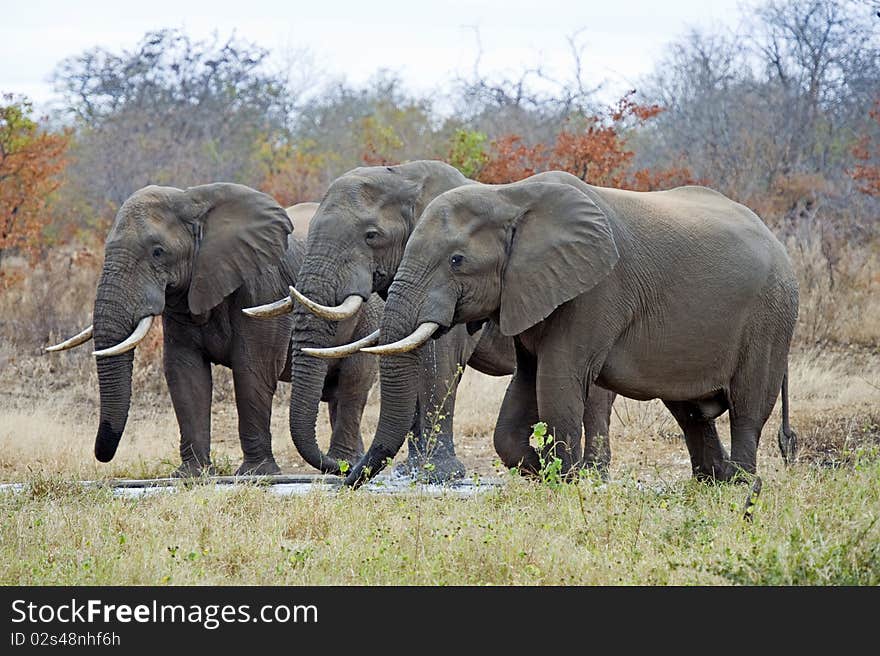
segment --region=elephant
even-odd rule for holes
[[[443,161],[420,160],[391,166],[358,167],[332,181],[312,221],[307,250],[292,297],[266,307],[269,317],[276,311],[294,311],[294,324],[291,349],[293,387],[290,421],[292,438],[304,459],[322,472],[339,473],[336,460],[323,456],[314,437],[318,394],[328,358],[344,357],[367,345],[367,341],[333,349],[327,346],[341,342],[335,320],[356,312],[360,302],[376,292],[384,298],[396,273],[409,238],[424,208],[439,194],[458,187],[480,186]],[[476,321],[466,325],[452,326],[445,334],[410,355],[420,374],[411,380],[406,405],[401,405],[396,437],[402,442],[410,433],[408,459],[398,471],[438,482],[463,477],[466,468],[456,456],[453,440],[453,418],[460,369],[467,365],[494,377],[513,373],[515,361],[513,339],[502,334],[493,322]],[[586,427],[598,448],[591,461],[604,468],[611,456],[607,438],[613,395],[603,389],[591,396]],[[369,342],[379,340],[376,333]]]
[[[243,460],[236,473],[265,475],[280,473],[271,448],[270,422],[272,398],[279,380],[290,381],[289,345],[292,325],[289,315],[263,321],[242,315],[241,309],[276,297],[296,282],[296,274],[304,254],[304,242],[293,237],[291,216],[298,220],[314,212],[314,203],[294,206],[285,211],[272,197],[240,184],[214,183],[183,189],[150,185],[135,192],[120,207],[106,241],[103,267],[96,293],[92,325],[77,336],[46,350],[65,350],[94,339],[100,394],[100,420],[94,450],[97,461],[110,462],[117,451],[129,413],[134,349],[146,335],[155,317],[161,316],[164,331],[163,352],[164,373],[179,426],[181,464],[173,475],[190,476],[214,472],[210,457],[212,381],[211,364],[219,364],[232,369]],[[359,420],[378,367],[364,355],[340,361],[328,374],[322,388],[334,426],[330,452],[347,453],[363,452]],[[381,299],[372,300],[358,318],[341,324],[339,331],[349,339],[374,330],[379,322]]]
[[[358,485],[382,469],[400,447],[398,407],[406,407],[420,371],[411,349],[455,326],[489,318],[515,342],[516,370],[506,392],[494,431],[494,445],[504,465],[534,473],[541,466],[538,452],[529,444],[529,426],[543,420],[555,441],[553,451],[569,474],[581,454],[579,425],[594,384],[636,400],[661,399],[683,430],[694,477],[703,480],[743,480],[756,473],[756,452],[761,431],[782,391],[782,425],[777,438],[786,463],[794,457],[798,439],[789,422],[787,379],[788,353],[798,311],[798,282],[784,247],[754,212],[708,187],[686,186],[664,191],[640,192],[591,186],[562,171],[511,184],[461,187],[442,193],[428,205],[411,236],[388,294],[380,328],[382,345],[362,349],[383,356],[380,366],[381,420],[368,453],[346,477],[346,485]],[[731,450],[728,456],[718,437],[714,420],[727,410],[731,421]]]

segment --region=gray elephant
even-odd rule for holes
[[[315,425],[320,388],[327,366],[325,358],[344,357],[379,339],[378,332],[366,341],[339,348],[327,347],[342,342],[336,320],[357,312],[361,302],[375,292],[385,297],[397,271],[407,243],[425,207],[439,194],[457,187],[478,185],[444,162],[423,160],[387,167],[360,167],[333,181],[311,223],[307,252],[292,296],[298,303],[285,299],[256,312],[269,315],[293,309],[291,425],[292,438],[304,460],[324,472],[337,473],[337,461],[321,453],[315,438]],[[404,401],[395,407],[395,438],[402,443],[410,432],[408,459],[403,470],[434,480],[447,480],[462,476],[466,470],[454,452],[453,423],[459,368],[467,365],[493,376],[512,374],[515,362],[512,338],[501,334],[496,324],[479,319],[465,325],[450,325],[438,338],[409,355],[418,374],[412,379]],[[588,456],[589,463],[605,467],[610,457],[607,437],[613,394],[602,389],[592,395],[585,412],[587,433],[596,449]],[[382,423],[388,426],[391,404],[382,404]]]
[[[420,372],[412,350],[436,333],[460,324],[490,318],[497,321],[502,333],[515,338],[517,368],[502,405],[494,435],[495,447],[505,465],[535,472],[539,466],[539,455],[529,443],[529,426],[542,419],[557,442],[555,452],[567,471],[580,458],[580,424],[593,382],[638,401],[661,398],[683,430],[696,478],[725,480],[756,471],[756,451],[761,431],[782,388],[782,426],[777,437],[785,460],[792,459],[797,441],[788,421],[787,358],[798,310],[798,284],[785,249],[752,211],[712,190],[694,185],[661,192],[636,192],[591,186],[557,171],[542,178],[507,185],[457,188],[431,201],[409,241],[385,305],[381,326],[382,345],[364,350],[381,355],[382,420],[367,454],[345,480],[354,486],[378,472],[401,446],[400,427],[404,418],[392,408],[408,406]],[[731,452],[729,457],[718,438],[714,420],[728,410],[731,427]]]
[[[136,192],[120,207],[106,242],[104,263],[96,294],[92,326],[73,338],[47,350],[54,351],[71,348],[94,338],[100,391],[100,420],[94,452],[100,462],[109,462],[116,453],[128,417],[134,349],[146,335],[154,318],[161,315],[164,329],[163,358],[164,372],[180,430],[181,465],[174,474],[182,476],[211,472],[210,431],[212,389],[211,364],[220,364],[232,368],[243,461],[236,473],[273,474],[280,472],[271,450],[270,420],[272,399],[278,380],[290,381],[289,348],[292,320],[288,315],[265,321],[243,316],[241,309],[276,297],[293,284],[304,253],[304,242],[293,238],[290,216],[269,196],[240,184],[218,183],[184,189],[150,186]],[[365,355],[342,360],[327,376],[323,389],[335,427],[330,451],[345,454],[361,452],[360,417],[376,368]],[[340,325],[339,332],[349,340],[376,329],[382,302],[375,298],[357,318]],[[314,207],[292,207],[289,213],[294,216],[313,213]]]

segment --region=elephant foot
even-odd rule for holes
[[[189,460],[181,463],[171,474],[171,478],[196,478],[204,476],[213,476],[217,474],[216,470],[210,462],[205,463],[195,460]]]
[[[236,469],[235,476],[252,475],[276,475],[282,472],[272,456],[258,460],[247,459]]]
[[[741,467],[730,461],[725,461],[721,463],[715,463],[711,465],[702,465],[694,469],[693,474],[695,479],[701,482],[708,483],[730,482],[735,483],[744,483],[751,482],[754,476]]]
[[[429,458],[426,462],[424,458],[414,458],[410,457],[402,463],[395,466],[393,470],[394,475],[413,478],[421,482],[440,484],[461,479],[466,475],[466,468],[458,458],[453,455],[451,456]]]
[[[584,460],[580,464],[578,475],[586,475],[593,474],[597,475],[602,482],[607,482],[610,480],[609,469],[609,463],[602,461],[588,461]]]

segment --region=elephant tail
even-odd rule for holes
[[[782,424],[778,432],[778,442],[781,454],[786,465],[792,464],[795,460],[798,447],[798,438],[796,432],[792,429],[790,424],[789,405],[788,383],[789,379],[788,368],[786,364],[786,371],[782,381],[781,394],[781,402]]]

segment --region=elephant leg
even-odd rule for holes
[[[347,358],[341,362],[333,398],[328,402],[332,430],[328,456],[338,460],[344,460],[353,465],[361,459],[364,453],[364,446],[361,431],[361,422],[370,387],[375,377],[377,365],[375,357],[365,354],[359,354]]]
[[[418,395],[418,406],[411,437],[408,441],[408,460],[399,471],[435,482],[442,482],[463,477],[466,471],[462,462],[456,456],[453,439],[453,422],[457,388],[460,381],[463,358],[462,351],[468,348],[466,330],[463,325],[442,338],[430,341],[420,349],[420,361],[425,374]]]
[[[180,431],[180,448],[181,464],[172,475],[182,477],[197,476],[203,473],[214,474],[210,454],[212,382],[211,365],[197,349],[186,348],[166,337],[163,351],[164,369],[166,380]]]
[[[518,368],[507,389],[500,410],[493,437],[495,449],[505,467],[511,468],[518,467],[521,472],[535,474],[540,470],[540,463],[538,455],[529,442],[532,426],[539,421],[534,374],[522,370]]]
[[[578,363],[580,356],[575,353],[567,341],[556,342],[554,336],[545,334],[537,360],[536,385],[536,395],[540,420],[547,424],[547,434],[551,439],[544,451],[545,464],[557,458],[561,461],[562,472],[568,475],[574,467],[579,465],[582,459],[581,438],[588,394],[591,390],[591,384],[595,377],[591,372],[601,370],[601,362],[596,361],[582,368]]]
[[[493,439],[495,449],[505,467],[511,468],[518,467],[521,472],[535,474],[540,470],[540,463],[538,455],[529,442],[532,426],[539,421],[536,387],[536,359],[517,344],[515,351],[516,369],[505,393],[496,424]]]
[[[728,480],[731,470],[729,458],[718,436],[714,419],[705,416],[698,403],[685,401],[663,401],[671,412],[684,433],[690,457],[693,476],[699,480]]]
[[[756,471],[757,448],[764,421],[743,415],[731,416],[731,470],[726,480],[746,480],[743,474],[754,475]]]
[[[560,459],[563,473],[568,474],[582,460],[581,435],[585,404],[582,383],[571,377],[554,373],[542,373],[540,364],[536,388],[539,418],[547,425],[547,435],[552,439],[543,452],[545,463],[550,463],[555,457]]]
[[[763,428],[770,416],[780,392],[787,366],[788,340],[784,336],[768,334],[750,340],[750,348],[741,354],[740,363],[730,383],[729,397],[730,401],[731,459],[732,468],[730,479],[745,481],[757,472],[757,449]],[[756,329],[752,334],[758,334]]]
[[[266,475],[277,474],[281,472],[272,454],[270,429],[272,402],[277,383],[274,377],[261,376],[248,367],[237,367],[232,370],[238,419],[239,437],[244,458],[235,475],[251,474],[256,475]]]
[[[731,452],[731,462],[732,466],[729,478],[746,480],[757,472],[757,450],[762,430],[772,412],[782,380],[766,381],[754,376],[748,378],[748,388],[744,390],[734,382],[731,387],[731,397],[734,401],[730,410]]]
[[[597,469],[603,478],[607,477],[611,459],[610,433],[609,428],[613,402],[616,397],[615,393],[594,385],[590,387],[585,405],[583,421],[585,441],[584,448],[584,456],[582,463],[584,467]]]
[[[453,439],[453,420],[458,381],[454,379],[449,390],[440,395],[436,389],[427,388],[420,391],[416,417],[408,444],[408,455],[406,463],[402,465],[400,473],[421,477],[432,482],[442,482],[462,478],[467,470],[455,454]]]

